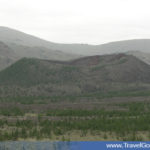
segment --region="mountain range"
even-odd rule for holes
[[[62,44],[50,42],[24,33],[16,30],[4,27],[0,27],[0,96],[39,96],[78,95],[93,93],[102,93],[110,91],[130,91],[149,90],[150,86],[150,40],[148,39],[120,41],[99,45],[77,44]]]
[[[48,42],[35,37],[21,32],[16,30],[4,27],[0,27],[0,57],[1,55],[0,64],[0,70],[3,69],[16,61],[24,57],[31,58],[47,59],[54,60],[70,60],[75,59],[81,57],[80,55],[70,54],[72,53],[66,53],[56,49],[55,50],[51,49],[52,48],[47,45],[51,42]],[[5,47],[3,50],[4,44],[7,48],[7,51]]]
[[[51,42],[44,40],[28,34],[9,28],[5,27],[0,27],[0,57],[1,55],[0,64],[0,69],[2,69],[13,63],[18,60],[24,57],[31,58],[35,58],[53,60],[57,60],[64,61],[71,60],[82,57],[87,56],[100,55],[116,53],[125,53],[133,55],[140,59],[149,64],[150,62],[150,39],[140,39],[121,41],[113,42],[99,45],[79,44],[63,44]],[[4,45],[7,46],[7,52],[5,48],[5,52],[3,48]],[[7,55],[5,54],[4,53],[7,53]]]

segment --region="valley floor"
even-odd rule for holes
[[[27,98],[18,98],[0,99],[0,141],[34,141],[38,140],[43,141],[108,141],[106,140],[113,141],[123,140],[134,141],[145,141],[150,140],[150,96],[140,96],[136,97],[132,96],[133,97],[120,97],[104,98],[98,99],[94,98],[92,99],[83,97],[83,98],[77,101],[50,101],[49,98],[41,98],[35,98],[29,103],[25,103],[20,99],[29,99]]]

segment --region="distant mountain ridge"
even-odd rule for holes
[[[0,41],[0,70],[5,68],[10,65],[14,62],[18,60],[19,59],[16,54],[14,50],[9,47],[9,46],[4,43]]]
[[[150,59],[149,55],[150,51],[150,39],[139,39],[122,41],[112,42],[104,44],[99,45],[77,44],[63,44],[51,42],[44,40],[28,34],[9,28],[5,27],[0,27],[0,48],[2,49],[1,43],[5,44],[8,47],[7,52],[4,56],[3,53],[5,52],[0,51],[0,57],[1,55],[0,62],[0,70],[5,68],[19,59],[24,58],[22,57],[33,58],[46,59],[50,60],[67,61],[76,59],[82,57],[86,56],[101,55],[119,53],[126,53],[135,56],[148,64],[150,64]],[[13,53],[13,55],[11,54],[9,53]]]
[[[61,60],[65,61],[75,59],[81,57],[80,55],[73,54],[67,53],[57,50],[53,50],[48,46],[50,42],[45,41],[30,35],[24,33],[16,30],[4,27],[0,27],[0,70],[5,68],[19,59],[24,58],[22,57],[33,58],[45,59],[54,60]],[[4,44],[5,46],[5,47],[3,46]],[[6,48],[7,46],[7,50]],[[4,54],[5,52],[5,56]]]
[[[104,44],[99,45],[79,44],[64,44],[51,42],[38,38],[34,36],[29,35],[19,31],[5,27],[0,27],[0,41],[1,41],[10,45],[13,47],[13,45],[25,46],[32,47],[44,47],[48,49],[54,50],[58,50],[66,53],[80,55],[86,56],[89,55],[89,56],[94,55],[99,55],[115,53],[121,53],[131,51],[150,52],[150,39],[137,39],[121,41],[112,42]]]
[[[132,55],[136,57],[146,63],[150,65],[150,53],[143,52],[137,51],[130,51],[125,54],[129,55]]]

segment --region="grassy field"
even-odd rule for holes
[[[130,140],[134,141],[141,140],[150,140],[150,97],[148,91],[147,92],[135,93],[115,94],[119,97],[114,97],[115,93],[102,94],[88,95],[82,96],[78,96],[73,99],[69,96],[63,97],[60,102],[61,97],[33,97],[1,98],[0,101],[0,141],[25,140],[48,140],[55,141],[59,140],[64,141],[75,141],[110,140]]]

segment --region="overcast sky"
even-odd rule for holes
[[[143,38],[150,38],[150,0],[0,0],[0,26],[5,26],[17,29],[22,31],[54,42],[69,43],[80,43],[99,44],[112,41],[128,39]]]

